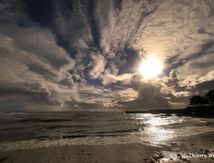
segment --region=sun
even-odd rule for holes
[[[146,57],[142,62],[139,67],[139,71],[141,75],[142,75],[144,79],[151,79],[156,77],[162,73],[163,69],[164,68],[163,63],[162,63],[160,58],[154,55],[149,55],[151,56]]]

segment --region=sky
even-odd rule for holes
[[[214,88],[214,0],[109,0],[0,0],[0,106],[0,110],[6,110],[47,111],[81,109],[109,109],[136,110],[184,108],[188,103],[188,99],[193,95],[204,94],[209,90]],[[149,55],[155,55],[160,59],[164,66],[162,73],[151,80],[145,79],[138,70],[139,65]]]

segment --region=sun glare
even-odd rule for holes
[[[144,59],[140,65],[139,70],[139,71],[144,78],[145,79],[151,79],[156,77],[162,73],[164,67],[159,57],[155,56],[148,56],[148,57]]]

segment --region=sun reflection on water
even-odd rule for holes
[[[172,130],[168,130],[163,128],[151,126],[150,126],[146,128],[145,131],[148,136],[148,137],[152,143],[158,144],[165,143],[165,141],[166,141],[174,137],[174,132]]]
[[[170,125],[174,123],[181,123],[182,121],[182,120],[175,116],[166,117],[162,115],[143,114],[136,114],[134,118],[137,122],[137,123],[141,124],[141,127],[140,132],[142,136],[141,139],[143,141],[148,141],[153,144],[164,144],[171,139],[176,136],[174,131],[172,129],[168,128],[167,129],[167,125]]]

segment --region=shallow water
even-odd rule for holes
[[[141,143],[147,143],[150,145],[159,145],[163,144],[166,145],[179,137],[199,134],[211,131],[214,131],[214,119],[196,118],[190,117],[166,116],[163,114],[144,114],[140,113],[134,114],[127,114],[120,112],[55,112],[53,113],[48,112],[44,113],[0,113],[0,151],[4,151],[20,149],[25,149],[56,145],[75,145],[86,144],[92,145],[97,144],[118,144]]]

